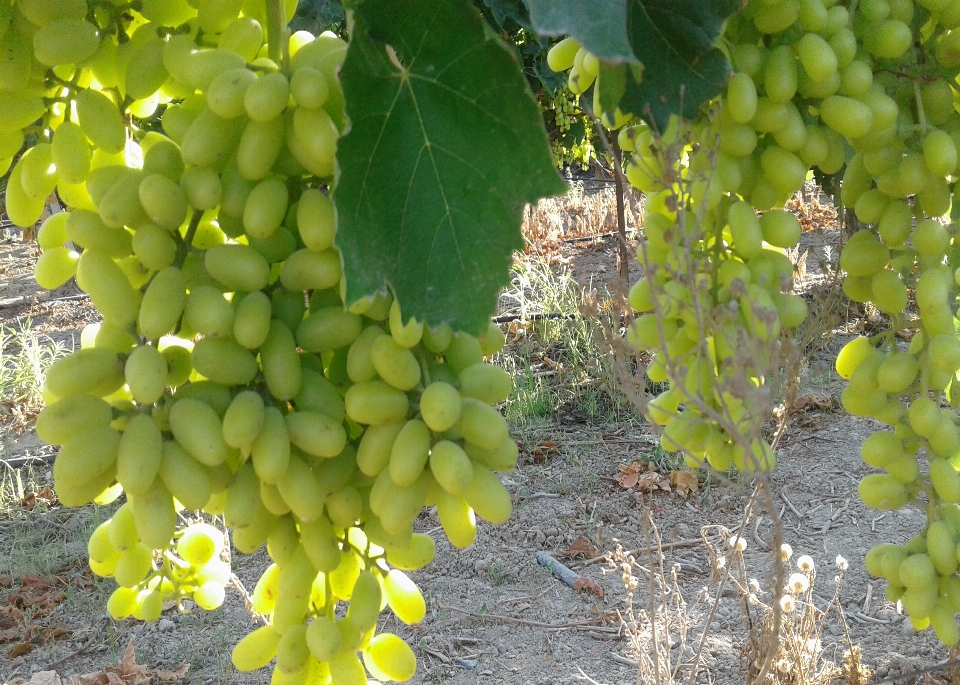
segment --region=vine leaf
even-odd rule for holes
[[[621,109],[645,116],[663,131],[672,115],[677,113],[693,118],[700,106],[720,93],[730,75],[729,60],[714,44],[722,33],[724,21],[738,8],[737,0],[528,0],[534,27],[541,32],[553,35],[572,34],[589,51],[608,62],[642,64],[642,78],[638,78],[640,70],[627,69],[624,95],[620,103]],[[606,111],[609,98],[601,97]]]
[[[347,283],[346,302],[351,303],[390,287],[401,303],[403,314],[434,325],[446,321],[459,330],[481,332],[494,311],[499,291],[507,283],[513,250],[523,248],[520,228],[524,205],[566,190],[552,162],[542,119],[513,53],[490,31],[470,0],[367,0],[355,8],[350,46],[340,75],[352,128],[340,142],[338,157],[340,175],[333,196],[338,212],[337,246],[341,251]]]

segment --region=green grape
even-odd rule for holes
[[[342,306],[324,307],[311,313],[301,322],[296,331],[296,339],[300,348],[310,352],[326,352],[351,345],[360,335],[363,329],[363,321],[359,316],[343,310]]]
[[[461,447],[455,443],[446,440],[435,443],[431,449],[429,462],[431,472],[441,486],[448,492],[455,495],[464,494],[472,482],[474,476],[473,469],[470,459]]]
[[[725,105],[732,119],[741,124],[747,124],[753,119],[757,108],[757,89],[752,78],[747,73],[738,73],[729,81]]]
[[[181,271],[175,267],[170,266],[157,273],[151,281],[145,292],[139,313],[139,329],[148,339],[157,340],[173,331],[179,322],[187,300],[185,279]]]
[[[951,175],[957,167],[957,149],[953,139],[947,132],[939,130],[933,130],[925,136],[923,143],[923,159],[930,172],[939,176]]]
[[[77,253],[64,247],[56,247],[45,250],[38,259],[35,265],[34,276],[38,284],[43,288],[50,290],[58,288],[75,275],[80,257]]]
[[[343,399],[335,385],[321,374],[308,368],[303,368],[302,372],[304,379],[299,392],[294,399],[294,403],[298,410],[317,412],[327,415],[337,422],[342,422],[345,416],[345,408]]]
[[[322,252],[332,246],[336,230],[336,217],[333,204],[325,194],[318,190],[310,188],[304,191],[300,197],[296,213],[298,231],[303,242],[308,248],[317,252]]]
[[[310,109],[298,106],[294,112],[292,126],[287,128],[287,145],[296,159],[302,166],[315,175],[322,178],[332,176],[334,160],[339,133],[336,124],[324,109]]]
[[[169,412],[169,421],[170,429],[178,444],[199,462],[207,466],[216,466],[225,461],[229,451],[229,447],[223,438],[221,421],[215,410],[209,405],[197,399],[185,398],[175,402]]]
[[[97,213],[81,209],[77,209],[70,212],[65,220],[64,229],[68,238],[81,247],[101,251],[113,258],[117,259],[130,255],[132,247],[132,240],[130,234],[124,230],[107,226]]]
[[[411,348],[416,346],[422,338],[423,326],[422,322],[417,322],[412,316],[404,325],[399,305],[396,298],[391,305],[388,319],[390,328],[390,333],[396,343],[405,348]]]
[[[206,469],[175,442],[168,441],[163,444],[159,478],[171,495],[187,508],[191,510],[201,510],[209,500],[211,493],[211,484]]]
[[[132,239],[133,252],[141,263],[149,269],[159,271],[171,266],[176,259],[177,245],[168,232],[153,224],[146,224],[139,226]]]
[[[251,526],[257,517],[260,506],[260,491],[258,479],[252,466],[244,463],[235,473],[232,481],[228,489],[225,504],[224,518],[228,526],[232,528],[245,528]]]
[[[362,473],[371,477],[379,475],[389,464],[393,445],[400,432],[407,423],[403,421],[397,421],[378,425],[371,425],[366,429],[358,447],[356,459],[358,467]]]
[[[960,502],[960,475],[948,461],[944,459],[930,459],[930,480],[938,496],[946,502],[955,503]]]
[[[406,546],[394,546],[387,550],[387,560],[394,567],[404,571],[411,571],[420,569],[432,562],[435,556],[436,550],[434,541],[430,536],[414,532]]]
[[[274,629],[282,635],[291,627],[302,624],[309,605],[312,585],[317,573],[303,547],[299,546],[292,555],[281,575],[273,621]]]
[[[285,183],[280,177],[272,177],[262,181],[253,188],[248,197],[244,208],[243,219],[245,231],[251,238],[264,239],[270,236],[280,227],[286,214],[288,199],[288,191]]]
[[[142,345],[135,348],[126,361],[124,367],[125,378],[131,393],[136,401],[144,405],[152,404],[160,399],[164,392],[167,382],[167,362],[155,346]]]
[[[871,474],[862,479],[858,487],[858,491],[863,501],[869,506],[879,509],[896,509],[905,505],[909,500],[909,496],[902,483],[889,474]]]
[[[321,515],[323,508],[323,502],[316,496],[321,487],[315,475],[303,460],[298,456],[291,454],[288,458],[288,464],[286,469],[277,481],[277,486],[284,500],[299,520],[307,522],[315,520]]]
[[[494,473],[488,469],[478,464],[473,464],[473,478],[465,490],[463,496],[478,515],[494,524],[499,524],[507,521],[512,510],[509,494]]]
[[[142,494],[148,490],[159,472],[162,455],[162,438],[160,430],[153,418],[146,415],[139,415],[132,418],[127,425],[119,441],[117,455],[117,480],[128,494]]]
[[[392,386],[401,390],[409,390],[415,387],[420,381],[421,373],[419,364],[411,351],[399,344],[390,336],[380,336],[375,339],[370,347],[370,358],[373,366],[381,378]]]
[[[264,400],[256,391],[244,391],[235,396],[223,419],[223,431],[225,442],[232,447],[239,448],[252,445],[261,431],[265,418]]]
[[[258,371],[255,356],[230,338],[216,338],[206,337],[196,343],[191,356],[193,367],[203,376],[215,382],[227,385],[245,385],[253,380]]]
[[[390,680],[401,682],[411,679],[416,674],[416,657],[411,648],[399,637],[390,633],[380,633],[371,639],[363,654],[365,663],[371,664]]]
[[[96,479],[98,475],[107,472],[115,463],[120,436],[119,432],[108,426],[100,426],[86,429],[77,433],[64,443],[54,463],[53,474],[58,483],[81,485]]]
[[[76,99],[76,108],[79,124],[86,135],[94,145],[108,153],[117,153],[123,151],[126,140],[125,128],[118,108],[107,96],[98,91],[88,89],[79,92]]]
[[[375,627],[381,608],[381,591],[380,582],[376,576],[369,571],[362,571],[358,575],[353,587],[347,612],[347,617],[361,630],[365,632]]]
[[[239,54],[248,62],[252,62],[256,57],[263,43],[264,37],[263,29],[259,21],[248,15],[235,19],[223,29],[219,38],[218,48]]]
[[[310,655],[306,637],[307,627],[303,624],[299,624],[290,627],[283,635],[278,644],[276,657],[277,669],[283,673],[288,674],[296,673],[304,669],[308,662]]]
[[[214,167],[224,164],[236,148],[243,131],[243,118],[224,119],[210,109],[203,109],[185,129],[180,143],[183,160],[187,165]]]
[[[43,250],[47,250],[57,248],[63,246],[69,239],[66,233],[65,226],[66,222],[70,215],[70,212],[58,212],[48,217],[42,224],[37,233],[37,244]]]
[[[928,549],[927,553],[939,576],[950,576],[956,572],[958,565],[958,560],[956,554],[956,545],[954,539],[954,534],[949,524],[944,521],[932,521],[929,526],[926,533],[926,540]]]
[[[96,26],[80,18],[59,18],[43,26],[33,35],[33,51],[37,61],[47,66],[52,66],[82,62],[93,55],[99,46],[100,41]]]
[[[315,456],[325,458],[333,457],[341,453],[346,443],[347,436],[345,431],[340,423],[324,414],[318,412],[302,411],[297,411],[286,415],[285,420],[289,435],[290,442],[298,447],[306,453]]]
[[[323,290],[334,287],[339,283],[341,276],[341,268],[339,255],[331,249],[320,252],[304,249],[293,253],[284,264],[280,276],[281,284],[290,291]]]
[[[508,438],[508,429],[505,419],[496,409],[480,401],[465,396],[462,400],[460,421],[457,425],[457,430],[468,441],[484,449],[495,450]]]
[[[110,544],[115,549],[121,552],[125,551],[137,544],[139,540],[133,515],[132,507],[128,503],[121,506],[114,514],[109,523],[108,534]]]
[[[61,445],[79,432],[88,428],[108,426],[113,419],[111,406],[101,399],[84,394],[67,397],[47,405],[40,413],[36,422],[37,435],[45,442],[55,445]]]
[[[490,364],[482,363],[470,366],[463,370],[459,375],[461,386],[460,392],[465,396],[474,398],[489,404],[498,404],[506,400],[513,388],[513,383],[511,378],[501,367]]]
[[[278,116],[266,121],[251,120],[246,124],[237,149],[237,167],[243,178],[253,181],[265,178],[273,167],[281,152],[285,138],[285,126],[283,117]]]
[[[516,466],[519,454],[516,442],[508,439],[499,447],[494,450],[487,450],[476,446],[468,442],[464,446],[465,451],[471,459],[495,471],[512,471]],[[672,411],[676,412],[676,406]]]
[[[904,23],[895,19],[889,19],[872,28],[863,38],[864,44],[873,55],[886,59],[895,59],[901,56],[911,45],[913,38],[912,30]]]
[[[44,198],[35,199],[27,195],[23,188],[22,177],[23,165],[22,160],[14,166],[9,175],[5,194],[6,212],[11,221],[16,225],[24,228],[33,226],[40,218],[44,205]]]
[[[271,315],[271,304],[269,298],[263,293],[258,291],[248,294],[236,305],[233,323],[233,337],[242,346],[252,350],[261,347],[265,342],[270,331]]]
[[[304,66],[294,72],[290,80],[290,88],[291,94],[298,105],[314,109],[321,107],[325,104],[329,96],[330,88],[325,77],[320,71],[308,66]]]
[[[293,335],[287,327],[278,320],[273,320],[270,324],[269,332],[260,350],[262,368],[267,385],[272,395],[279,399],[288,399],[294,397],[299,391],[302,381],[302,374],[299,357]]]
[[[475,542],[477,531],[475,513],[473,509],[464,498],[458,495],[452,495],[444,491],[438,494],[437,507],[437,514],[445,533],[447,537],[454,546],[460,548],[466,548]]]
[[[270,624],[259,628],[246,635],[233,649],[231,657],[233,664],[238,671],[245,672],[254,671],[267,665],[275,657],[281,636]]]
[[[407,422],[399,432],[393,442],[390,455],[389,466],[390,477],[397,486],[411,486],[419,477],[427,463],[431,444],[431,438],[430,431],[422,421],[414,419]]]
[[[372,325],[363,329],[350,346],[347,357],[347,372],[350,380],[356,383],[367,382],[376,379],[377,373],[370,357],[370,350],[373,343],[377,338],[385,335],[380,326]]]
[[[836,74],[838,67],[838,59],[837,55],[826,40],[816,33],[811,32],[805,34],[796,44],[797,53],[805,71],[814,82],[824,82]]]
[[[386,424],[406,417],[409,407],[408,399],[404,393],[380,381],[374,381],[355,384],[348,389],[345,398],[346,415],[352,420],[358,423],[372,425]]]
[[[148,574],[152,568],[152,552],[147,546],[141,543],[135,543],[120,554],[115,571],[116,582],[123,587],[132,588],[142,581]]]
[[[244,96],[244,102],[247,114],[251,120],[263,122],[273,119],[281,114],[286,107],[289,96],[289,84],[285,75],[278,72],[273,72],[262,76],[247,89]]]
[[[442,433],[454,426],[460,418],[461,403],[460,394],[452,385],[441,381],[437,381],[427,386],[421,395],[420,402],[420,409],[423,420],[432,431]],[[488,372],[484,371],[479,373],[467,374],[467,383],[474,382],[474,390],[482,392],[491,389],[483,384],[489,380],[483,378]],[[500,379],[489,379],[498,384]],[[461,383],[465,382],[461,373]],[[470,396],[477,396],[465,391]],[[469,367],[465,372],[475,367]]]
[[[60,180],[69,183],[81,183],[85,181],[90,171],[91,152],[84,132],[78,124],[71,121],[64,121],[56,130],[51,147],[52,161],[56,168],[56,173]]]
[[[257,76],[243,66],[242,68],[228,69],[219,73],[211,82],[206,92],[207,104],[214,113],[225,119],[231,119],[245,114],[244,101],[244,93],[251,84],[257,81]]]
[[[200,585],[193,593],[193,599],[200,608],[211,611],[221,606],[225,598],[225,589],[222,583],[212,581]]]
[[[341,635],[334,620],[325,616],[317,616],[307,627],[306,638],[309,650],[318,661],[329,662],[341,652]]]
[[[218,288],[209,286],[193,287],[185,303],[184,318],[189,327],[202,335],[219,337],[228,335],[232,329],[234,318],[234,310],[223,294]]]
[[[345,650],[341,652],[329,662],[331,681],[340,685],[365,685],[367,680],[363,665],[354,651]]]
[[[177,183],[163,174],[156,173],[145,176],[139,185],[138,194],[140,202],[150,219],[159,226],[172,230],[178,228],[186,218],[188,209],[187,196]]]
[[[122,270],[107,254],[89,248],[80,257],[77,267],[77,282],[89,295],[91,300],[104,317],[122,325],[131,324],[137,320],[140,306],[141,294],[133,288]]]

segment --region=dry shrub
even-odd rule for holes
[[[544,246],[567,238],[589,237],[617,231],[615,188],[610,183],[598,189],[587,189],[583,183],[574,183],[567,194],[557,197],[541,199],[536,205],[529,205],[524,215],[522,233],[529,250]],[[628,189],[625,196],[628,217],[627,226],[638,226],[642,224],[642,198],[638,193]]]

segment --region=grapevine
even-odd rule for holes
[[[53,467],[57,497],[66,507],[126,500],[89,539],[90,568],[118,583],[106,606],[113,619],[157,620],[165,601],[190,599],[203,609],[220,607],[231,575],[222,532],[197,514],[223,517],[237,551],[250,554],[265,545],[272,561],[253,590],[252,606],[268,623],[241,640],[232,653],[236,668],[249,672],[275,661],[274,682],[365,683],[368,674],[380,680],[409,680],[417,668],[414,653],[398,636],[376,630],[379,613],[388,607],[404,623],[420,622],[427,610],[420,591],[405,573],[430,563],[436,550],[430,536],[413,532],[413,521],[425,506],[436,506],[443,529],[455,547],[469,547],[477,535],[477,516],[501,524],[511,515],[510,496],[493,472],[513,469],[518,451],[496,406],[507,398],[513,383],[502,369],[484,361],[505,343],[492,322],[480,338],[406,317],[389,292],[344,306],[345,281],[336,247],[337,211],[332,201],[338,140],[348,125],[338,73],[348,45],[335,35],[283,31],[297,3],[145,1],[134,6],[72,1],[24,0],[1,4],[5,42],[1,67],[3,156],[11,157],[34,128],[41,138],[10,170],[6,210],[17,225],[33,226],[54,189],[69,209],[46,220],[39,230],[38,284],[52,289],[74,277],[104,318],[83,330],[80,349],[55,363],[47,372],[37,435],[61,449]],[[157,114],[163,133],[140,125]]]
[[[797,219],[782,208],[814,170],[826,177],[843,172],[839,203],[854,210],[863,227],[850,235],[840,255],[844,293],[855,302],[869,302],[889,317],[889,331],[851,341],[837,356],[837,374],[850,381],[841,398],[844,408],[854,415],[874,418],[894,429],[872,434],[861,447],[865,463],[883,471],[863,478],[858,489],[865,504],[891,510],[915,502],[927,511],[927,527],[906,545],[880,545],[866,556],[868,571],[887,580],[887,598],[901,601],[916,629],[932,628],[942,643],[953,647],[960,639],[954,613],[960,609],[957,553],[960,536],[960,433],[956,408],[960,347],[956,333],[956,226],[947,220],[953,200],[960,118],[954,108],[960,2],[778,0],[773,2],[753,1],[728,21],[722,42],[735,71],[724,92],[689,122],[672,118],[663,131],[645,123],[620,129],[620,146],[634,152],[624,171],[629,182],[647,194],[645,237],[638,254],[646,275],[631,288],[629,303],[638,314],[627,339],[637,349],[656,352],[645,374],[651,381],[670,385],[647,405],[651,419],[663,427],[661,445],[719,470],[770,471],[777,454],[759,430],[770,410],[763,393],[793,330],[808,314],[804,300],[791,292],[793,267],[783,251],[797,244],[801,230]],[[597,78],[594,58],[570,37],[555,45],[555,56],[580,88]],[[898,346],[896,333],[917,328],[907,350]],[[919,319],[908,315],[909,289],[915,289]],[[607,121],[603,124],[615,129],[627,121]]]

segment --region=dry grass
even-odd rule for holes
[[[28,320],[17,329],[11,328],[0,329],[0,430],[21,433],[30,426],[43,405],[42,392],[45,371],[56,359],[69,351],[63,343],[44,335],[38,335],[31,330],[31,322]]]
[[[568,193],[562,196],[542,199],[536,206],[528,206],[522,225],[522,233],[529,250],[536,250],[563,239],[594,236],[617,231],[617,226],[615,189],[612,184],[606,184],[598,190],[586,188],[584,183],[574,182]],[[630,190],[626,195],[628,226],[642,226],[643,198],[638,192]]]

